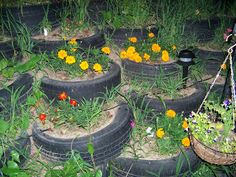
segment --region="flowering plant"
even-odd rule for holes
[[[231,153],[236,151],[236,138],[235,134],[232,129],[234,125],[234,121],[232,119],[233,108],[230,99],[226,99],[221,105],[217,104],[212,101],[205,102],[204,107],[204,112],[195,113],[193,112],[190,116],[188,120],[189,124],[189,127],[193,136],[207,146],[218,150],[222,152]]]
[[[76,38],[72,38],[64,47],[59,49],[57,53],[52,53],[49,57],[44,60],[46,67],[56,72],[58,71],[63,72],[64,72],[65,77],[71,79],[71,78],[80,77],[84,76],[86,74],[93,73],[100,74],[109,69],[109,64],[111,61],[109,57],[108,56],[110,53],[110,48],[106,47],[102,47],[101,51],[98,49],[90,49],[82,51],[79,47],[78,42],[77,44]]]
[[[146,62],[150,63],[154,62],[158,63],[163,62],[169,62],[171,58],[175,56],[177,47],[173,44],[174,45],[168,45],[163,41],[161,41],[156,37],[154,33],[150,32],[147,39],[142,40],[138,40],[136,37],[132,37],[128,38],[128,42],[125,45],[125,50],[120,51],[120,58],[123,59],[128,59],[132,61],[134,61],[138,63],[142,62]]]

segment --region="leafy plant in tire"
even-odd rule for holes
[[[125,45],[125,49],[123,49],[120,53],[120,58],[123,59],[128,59],[137,63],[162,63],[169,62],[176,54],[176,46],[173,44],[165,44],[165,41],[161,41],[154,33],[150,32],[151,33],[147,34],[148,38],[143,40],[139,40],[135,37],[132,37],[128,38],[128,41]]]
[[[82,51],[77,41],[76,42],[76,38],[72,38],[65,46],[59,49],[58,49],[57,53],[52,53],[51,55],[47,56],[44,57],[43,64],[45,66],[49,69],[55,72],[63,72],[66,76],[68,79],[85,76],[88,74],[95,73],[93,74],[97,75],[101,74],[109,70],[109,63],[111,63],[111,59],[107,56],[110,54],[110,48],[104,46],[101,50],[97,49],[90,49]]]

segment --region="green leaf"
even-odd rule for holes
[[[0,71],[1,71],[7,67],[8,65],[8,61],[6,59],[2,59],[1,61],[0,59]]]
[[[26,112],[22,117],[22,122],[21,127],[24,131],[25,130],[29,127],[29,118]]]
[[[23,73],[35,68],[37,64],[41,59],[42,58],[38,55],[32,55],[30,59],[30,61],[29,59],[26,63],[17,65],[15,69],[17,71],[15,72]]]
[[[96,171],[95,177],[102,177],[102,172],[103,171],[100,170]]]
[[[2,70],[2,75],[7,78],[12,78],[14,74],[15,70],[14,67],[9,67]]]
[[[88,143],[88,146],[87,144],[89,154],[93,156],[94,152],[94,148],[92,143]]]
[[[11,156],[13,161],[21,163],[20,162],[20,158],[18,157],[20,157],[18,152],[14,150],[12,151],[11,152]]]
[[[8,168],[11,169],[19,169],[19,167],[17,163],[11,160],[12,161],[8,161],[7,164]]]
[[[9,123],[1,119],[0,120],[0,134],[4,134],[7,130],[9,127]]]

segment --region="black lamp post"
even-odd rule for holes
[[[183,88],[186,88],[186,84],[188,75],[188,69],[190,65],[194,65],[196,63],[193,60],[194,57],[195,59],[195,56],[193,52],[189,50],[185,49],[187,50],[181,50],[178,55],[179,59],[177,62],[177,63],[183,67],[183,72],[182,76],[184,84],[183,82]]]

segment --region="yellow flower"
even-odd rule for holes
[[[164,128],[159,128],[156,132],[156,136],[159,138],[163,138],[163,137],[165,134],[164,130],[162,129]]]
[[[182,127],[185,129],[189,128],[188,127],[188,123],[185,119],[182,124]]]
[[[174,118],[176,116],[176,112],[174,110],[170,109],[166,111],[165,115],[170,118]]]
[[[71,51],[74,52],[77,50],[76,48],[72,48]]]
[[[159,53],[161,49],[162,48],[158,45],[160,44],[153,44],[152,47],[152,51],[156,53]]]
[[[102,70],[102,66],[98,63],[95,63],[93,66],[94,71],[100,73],[101,73],[103,69]]]
[[[58,58],[63,59],[66,57],[67,57],[67,52],[64,50],[60,50],[58,53]]]
[[[176,45],[172,45],[172,50],[176,50],[177,49]]]
[[[127,50],[127,54],[132,54],[136,51],[135,47],[131,46],[129,46]]]
[[[190,145],[190,139],[187,137],[186,137],[182,139],[182,145],[186,147],[189,147]]]
[[[76,62],[76,60],[74,56],[67,56],[66,59],[65,63],[66,62],[68,64],[72,64]]]
[[[120,58],[123,59],[127,58],[127,52],[123,50],[123,51],[120,52]]]
[[[135,37],[132,37],[128,38],[129,41],[133,43],[136,43],[137,42],[137,38]]]
[[[150,55],[149,55],[146,53],[145,52],[143,57],[145,60],[149,60],[150,59]]]
[[[221,69],[226,70],[227,67],[226,64],[222,64],[221,67]]]
[[[169,56],[168,51],[164,50],[162,52],[162,59],[161,57],[162,61],[167,62],[169,61]]]
[[[108,55],[111,53],[109,52],[111,52],[109,47],[103,47],[101,50],[102,52]]]
[[[86,61],[82,61],[80,64],[80,68],[83,70],[87,70],[89,66],[88,62]]]
[[[76,38],[72,38],[68,43],[72,45],[77,45],[77,43]]]
[[[66,36],[61,37],[64,39],[62,40],[66,40],[67,39]]]
[[[138,63],[142,62],[142,57],[137,53],[138,54],[134,54],[134,61]]]
[[[147,35],[151,38],[155,37],[154,33],[151,32]]]

